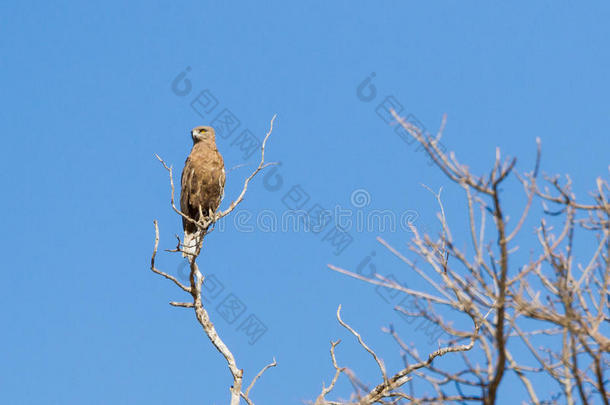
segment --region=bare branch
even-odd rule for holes
[[[337,363],[335,354],[335,350],[336,346],[340,343],[340,339],[336,341],[331,343],[331,347],[330,351],[331,357],[332,362],[335,369],[335,373],[330,385],[327,387],[323,387],[322,391],[316,400],[315,405],[322,405],[327,403],[325,397],[333,390],[338,379],[341,373],[345,371],[345,368],[340,368]]]
[[[261,147],[261,160],[258,166],[245,181],[242,191],[236,200],[224,211],[206,213],[200,212],[200,220],[196,221],[180,211],[175,204],[175,190],[172,167],[167,165],[159,156],[155,155],[169,174],[171,191],[171,205],[173,210],[184,219],[195,224],[202,234],[197,243],[196,249],[194,254],[189,253],[190,275],[189,274],[190,287],[183,285],[174,277],[157,269],[155,265],[155,260],[158,249],[159,233],[157,221],[155,219],[155,243],[151,261],[151,270],[156,273],[172,281],[184,291],[190,294],[193,302],[169,302],[173,307],[193,308],[197,319],[206,334],[213,345],[225,359],[230,372],[233,378],[233,383],[230,388],[231,396],[230,405],[239,405],[241,397],[250,405],[253,405],[249,397],[249,393],[255,383],[268,368],[276,366],[275,360],[262,369],[254,378],[244,393],[242,392],[243,372],[237,365],[233,354],[218,334],[203,304],[202,295],[202,288],[204,277],[199,270],[196,260],[200,253],[204,235],[211,231],[216,221],[232,212],[235,208],[244,198],[249,183],[261,170],[270,165],[269,163],[265,164],[264,159],[266,142],[271,134],[276,116],[271,119],[270,128],[265,137]],[[182,252],[180,240],[178,236],[178,246],[170,252]]]
[[[263,169],[268,166],[274,163],[269,163],[265,164],[265,149],[267,141],[271,134],[273,130],[273,125],[277,115],[274,115],[271,120],[270,127],[263,141],[261,148],[261,159],[256,169],[251,173],[249,177],[245,180],[243,188],[237,199],[233,201],[227,209],[218,213],[217,212],[217,220],[227,215],[234,210],[237,205],[243,200],[248,187],[249,182]]]
[[[154,220],[155,232],[155,240],[153,253],[151,259],[151,270],[156,273],[172,281],[185,292],[191,293],[191,288],[184,285],[174,277],[162,271],[158,270],[155,266],[155,261],[158,248],[159,240],[159,233],[158,224],[157,220]]]
[[[272,367],[276,367],[278,365],[274,357],[273,362],[272,362],[268,364],[259,371],[259,372],[254,378],[246,390],[246,392],[241,394],[244,399],[250,404],[251,403],[249,397],[250,390],[252,389],[259,378],[264,374],[266,370]]]
[[[340,310],[341,312],[341,305],[339,305],[336,315],[338,321],[342,326],[348,330],[355,336],[362,347],[368,352],[369,352],[376,362],[382,374],[383,380],[387,382],[387,377],[385,367],[382,360],[380,359],[374,351],[367,346],[361,337],[361,335],[357,332],[350,326],[341,319]]]

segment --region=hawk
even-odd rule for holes
[[[181,212],[196,221],[202,220],[201,215],[206,218],[217,211],[223,196],[225,181],[225,173],[223,159],[216,146],[214,128],[207,126],[198,126],[191,130],[193,145],[192,149],[186,160],[181,179],[181,191],[180,206]],[[182,219],[184,232],[183,247],[183,256],[186,257],[190,254],[195,254],[198,245],[206,230],[199,230],[195,224],[183,217]]]

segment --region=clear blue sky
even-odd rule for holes
[[[537,135],[544,141],[544,171],[571,173],[579,196],[594,187],[595,177],[607,174],[610,118],[610,27],[608,2],[567,5],[563,2],[403,2],[206,2],[19,2],[0,4],[0,129],[3,139],[1,221],[2,260],[0,358],[0,402],[8,404],[151,404],[186,403],[221,404],[227,401],[230,376],[219,354],[213,349],[189,310],[170,307],[167,301],[187,299],[180,291],[148,270],[153,240],[153,218],[160,222],[162,248],[172,248],[181,223],[170,210],[168,176],[153,156],[156,152],[180,171],[191,146],[189,129],[210,122],[226,107],[241,121],[234,134],[217,140],[228,169],[246,163],[228,174],[225,204],[236,194],[257,157],[244,158],[237,139],[245,128],[261,140],[274,113],[279,117],[268,147],[268,159],[282,161],[274,178],[255,180],[242,206],[255,216],[265,209],[279,216],[294,199],[293,187],[310,197],[302,204],[349,207],[353,190],[365,189],[369,208],[417,212],[417,225],[433,227],[436,209],[433,197],[419,184],[446,188],[449,196],[461,196],[413,145],[405,144],[377,114],[377,106],[390,95],[429,129],[437,128],[443,113],[449,114],[443,144],[476,170],[490,167],[496,146],[520,158],[519,169],[530,169]],[[408,232],[351,232],[352,242],[338,256],[323,233],[238,231],[230,218],[224,231],[210,234],[200,261],[202,269],[222,284],[210,306],[210,314],[249,378],[275,356],[280,366],[268,372],[252,392],[258,404],[287,405],[314,398],[333,373],[328,353],[330,339],[343,338],[337,358],[371,384],[380,380],[372,361],[335,322],[335,310],[342,303],[343,314],[384,357],[390,370],[399,370],[398,349],[380,329],[391,322],[424,353],[434,348],[425,332],[405,323],[372,287],[327,270],[327,262],[354,269],[373,251],[376,270],[419,288],[425,285],[374,241],[379,233],[404,250]],[[206,88],[219,104],[201,118],[190,104]],[[268,329],[253,345],[240,326],[252,314]],[[357,97],[357,86],[374,71],[375,96],[369,103]],[[181,259],[163,253],[158,266],[174,275],[180,273]],[[223,318],[222,302],[237,298],[243,310],[237,319]],[[453,197],[445,204],[450,216],[463,216],[463,200]],[[188,67],[189,88],[172,89],[172,81]],[[508,394],[515,379],[508,378],[501,389]]]

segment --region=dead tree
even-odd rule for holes
[[[355,390],[352,403],[371,404],[406,399],[415,404],[434,403],[469,403],[496,404],[502,381],[508,373],[515,373],[528,396],[517,399],[509,387],[503,387],[514,403],[550,404],[555,403],[608,404],[610,399],[607,382],[610,366],[609,310],[610,296],[610,210],[608,181],[598,177],[589,202],[583,203],[575,198],[569,175],[562,181],[559,176],[540,176],[541,144],[537,139],[537,157],[530,172],[517,173],[515,158],[502,160],[498,148],[492,171],[483,175],[475,175],[451,153],[445,153],[439,146],[445,119],[437,135],[424,134],[393,112],[395,118],[427,152],[436,165],[452,183],[463,188],[470,235],[452,235],[448,217],[463,213],[446,212],[439,192],[433,194],[439,206],[440,231],[438,235],[423,233],[412,225],[413,236],[405,253],[378,237],[379,242],[409,268],[428,282],[431,291],[421,291],[409,289],[379,275],[368,277],[331,265],[331,269],[366,282],[397,290],[412,297],[413,305],[409,308],[395,307],[405,315],[424,318],[439,326],[450,338],[443,342],[447,349],[468,348],[457,353],[461,364],[458,368],[444,369],[433,364],[433,355],[423,358],[390,327],[385,329],[400,347],[406,367],[393,378],[387,377],[381,361],[375,354],[383,379],[373,391]],[[511,175],[519,181],[524,193],[524,208],[515,224],[510,224],[501,189]],[[316,401],[317,405],[347,403],[326,400],[340,374],[344,373],[358,387],[354,373],[337,365],[335,354],[336,343],[332,343],[331,357],[336,373],[329,388],[325,388]],[[528,248],[531,256],[526,261],[516,257],[525,224],[531,222],[538,242]],[[455,326],[455,320],[466,316],[475,322],[475,331]],[[573,252],[579,243],[590,248],[591,253],[576,260]],[[534,204],[541,206],[540,219],[529,218]],[[422,387],[432,388],[435,395],[424,395]]]
[[[202,216],[198,222],[183,213],[176,207],[174,198],[175,190],[173,178],[173,168],[169,166],[158,156],[157,157],[169,174],[171,190],[171,204],[173,211],[181,217],[195,224],[203,236],[199,238],[195,254],[188,257],[190,268],[189,285],[183,284],[175,277],[156,268],[155,261],[159,244],[159,230],[157,220],[154,221],[155,231],[155,237],[154,248],[151,260],[151,270],[171,281],[190,296],[191,301],[183,302],[170,302],[171,306],[184,308],[193,309],[197,320],[212,343],[225,359],[233,380],[230,390],[230,405],[238,405],[243,400],[249,405],[254,405],[249,396],[251,390],[256,382],[268,368],[276,366],[275,360],[264,367],[252,380],[247,388],[243,390],[243,370],[238,367],[234,355],[220,337],[203,304],[202,287],[205,277],[200,271],[196,261],[200,253],[205,236],[213,231],[215,223],[222,218],[230,214],[243,200],[250,182],[261,170],[274,163],[265,163],[265,149],[266,143],[273,130],[274,116],[271,121],[270,128],[263,141],[261,148],[261,159],[256,169],[246,178],[241,192],[225,211],[221,210],[208,216]],[[166,250],[173,253],[183,253],[182,243],[177,235],[178,243],[175,249]]]
[[[380,380],[372,389],[362,383],[351,369],[340,366],[335,352],[339,341],[331,342],[330,356],[335,372],[328,386],[324,386],[314,403],[318,405],[393,403],[405,400],[415,404],[438,403],[496,403],[502,381],[508,373],[514,373],[521,382],[531,403],[608,404],[609,398],[606,382],[610,362],[609,313],[610,256],[608,182],[600,178],[588,204],[578,201],[572,191],[570,177],[563,182],[557,177],[544,176],[544,188],[539,185],[541,149],[539,140],[534,168],[526,173],[516,173],[516,159],[502,160],[498,149],[493,168],[488,175],[476,176],[452,154],[438,148],[444,123],[436,136],[423,134],[395,114],[395,118],[422,146],[445,175],[464,191],[471,249],[462,248],[464,240],[454,239],[448,217],[456,214],[445,212],[440,191],[432,192],[439,206],[440,234],[422,233],[413,225],[409,251],[422,260],[422,264],[378,237],[380,243],[430,285],[430,292],[409,289],[380,275],[368,277],[331,265],[331,269],[366,282],[397,290],[413,298],[411,307],[395,309],[408,316],[425,318],[441,328],[450,337],[439,344],[440,349],[422,357],[413,346],[405,343],[392,327],[384,329],[403,351],[404,368],[393,374],[388,373],[382,359],[341,316],[341,306],[337,311],[337,320],[373,358],[381,374]],[[197,320],[214,346],[225,357],[232,379],[230,405],[238,405],[242,399],[252,405],[249,393],[257,380],[275,361],[264,367],[243,391],[243,370],[239,369],[234,356],[219,336],[202,302],[203,277],[196,262],[201,249],[201,242],[190,262],[189,285],[156,268],[155,261],[159,243],[159,228],[155,220],[155,241],[150,270],[172,281],[192,298],[187,302],[169,302],[172,306],[193,309]],[[246,180],[239,196],[226,208],[196,222],[175,207],[172,168],[159,159],[170,174],[171,204],[175,212],[209,233],[219,219],[231,213],[243,199],[249,183],[267,164],[264,158],[265,146],[273,128],[273,121],[262,145],[260,164]],[[518,179],[524,191],[524,209],[515,225],[511,225],[503,203],[501,187],[511,175]],[[536,246],[531,246],[530,260],[520,261],[515,254],[519,247],[517,242],[535,202],[541,204],[543,214],[534,229],[537,239]],[[329,400],[340,376],[347,377],[355,389],[350,401]],[[584,261],[574,260],[575,245],[588,238],[592,251]],[[443,355],[454,356],[462,361],[458,369],[444,369],[433,362]],[[554,392],[542,391],[532,378],[542,378],[554,383]],[[470,320],[469,326],[456,326],[454,320],[461,317]],[[422,394],[422,386],[434,389],[435,395]],[[170,252],[182,252],[179,237],[177,247]],[[529,353],[514,349],[521,344]]]

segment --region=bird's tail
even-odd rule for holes
[[[195,254],[197,247],[199,239],[199,232],[191,233],[185,232],[184,236],[182,249],[183,253],[182,252],[183,257],[188,257]]]

